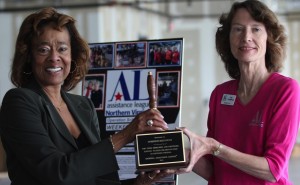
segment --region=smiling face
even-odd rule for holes
[[[42,28],[41,33],[36,39],[33,43],[33,52],[32,50],[34,61],[33,59],[32,70],[34,75],[39,84],[43,87],[54,86],[58,86],[60,87],[68,75],[70,71],[71,61],[71,49],[70,38],[68,30],[64,27],[61,31],[55,30],[51,24]]]
[[[233,19],[231,24],[230,37],[230,43],[231,51],[234,57],[240,62],[259,62],[264,65],[265,63],[265,59],[267,40],[267,34],[266,29],[263,23],[255,21],[251,16],[247,10],[241,7],[236,13]]]

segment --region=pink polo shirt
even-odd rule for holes
[[[273,73],[262,86],[255,96],[248,104],[244,105],[240,102],[237,96],[238,80],[229,81],[217,86],[212,93],[209,105],[210,110],[208,118],[208,131],[207,136],[215,138],[218,141],[241,152],[257,156],[262,156],[266,158],[269,164],[270,169],[277,182],[273,183],[262,180],[247,174],[217,158],[213,158],[214,172],[213,176],[209,182],[209,185],[292,185],[288,178],[288,164],[292,149],[294,145],[297,135],[299,126],[300,106],[300,91],[298,83],[292,79],[281,75],[277,73]]]

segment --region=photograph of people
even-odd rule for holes
[[[114,45],[112,44],[89,44],[91,51],[90,57],[89,68],[91,70],[101,68],[108,68],[113,66],[113,62],[114,58],[113,59],[114,51]]]
[[[121,67],[130,68],[134,68],[146,66],[145,60],[146,52],[146,43],[144,42],[132,42],[128,43],[117,43],[116,46],[116,58],[115,67],[119,68]]]
[[[90,80],[87,81],[86,79],[86,82],[83,84],[87,84],[84,88],[83,92],[83,96],[85,96],[89,98],[91,98],[91,95],[94,88],[94,82]]]
[[[193,171],[208,181],[208,185],[242,185],[246,184],[257,185],[291,185],[288,174],[290,156],[298,134],[300,110],[300,95],[299,84],[293,79],[279,73],[283,66],[283,62],[286,54],[287,38],[284,27],[273,12],[263,3],[257,0],[248,0],[241,2],[234,2],[229,13],[221,15],[219,21],[220,25],[217,30],[215,39],[217,51],[225,65],[225,70],[232,79],[217,86],[212,92],[209,103],[209,111],[207,123],[208,128],[207,137],[203,137],[194,133],[187,128],[182,128],[185,133],[191,140],[190,163],[185,172]]]
[[[91,100],[87,97],[68,93],[72,89],[81,81],[87,72],[90,49],[87,43],[79,34],[75,25],[75,20],[68,15],[57,12],[54,8],[45,8],[27,16],[22,23],[18,34],[11,71],[11,81],[16,87],[8,91],[3,98],[0,114],[0,130],[1,138],[7,157],[7,168],[11,184],[20,185],[113,185],[121,184],[140,185],[149,185],[171,174],[173,170],[155,170],[138,174],[136,178],[120,182],[118,174],[119,169],[115,154],[128,143],[132,143],[137,133],[161,131],[167,130],[167,125],[162,116],[158,111],[150,109],[140,113],[122,130],[105,139],[101,139],[97,113]]]
[[[157,82],[157,96],[158,106],[161,107],[178,107],[179,96],[178,92],[179,92],[180,85],[179,83],[180,73],[177,71],[164,71],[162,72],[157,72],[158,79]]]
[[[150,41],[148,44],[148,66],[162,66],[177,65],[181,65],[181,58],[182,44],[182,40],[173,40],[169,39],[171,40]]]
[[[94,86],[94,90],[93,90],[91,95],[91,99],[93,103],[95,108],[98,109],[98,108],[102,108],[103,98],[103,92],[101,86],[100,88],[101,83],[100,85],[101,82],[97,80],[96,79]]]
[[[104,89],[105,79],[105,75],[101,74],[96,74],[98,75],[86,75],[84,79],[83,86],[83,91],[82,95],[87,97],[91,99],[93,103],[96,110],[104,108],[103,107]]]

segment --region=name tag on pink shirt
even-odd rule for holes
[[[227,94],[223,94],[222,101],[221,99],[221,104],[226,105],[232,105],[230,106],[234,105],[235,99],[236,99],[236,95]]]

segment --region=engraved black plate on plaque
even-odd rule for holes
[[[186,162],[184,148],[183,136],[183,132],[179,130],[169,131],[151,133],[137,134],[135,143],[136,153],[136,160],[137,170],[146,170],[144,171],[156,169],[174,168],[178,168],[186,166]]]

